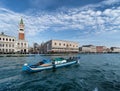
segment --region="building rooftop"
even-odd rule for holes
[[[1,32],[0,36],[7,37],[11,37],[16,38],[13,36],[9,36],[5,34],[3,33],[5,32]]]
[[[66,40],[60,40],[54,39],[52,40],[48,40],[51,41],[57,41],[68,42],[78,43],[79,45],[79,42],[72,41]]]
[[[84,45],[81,47],[91,47],[95,45],[93,45]]]

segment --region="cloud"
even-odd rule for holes
[[[120,1],[118,0],[106,0],[104,1],[100,4],[107,5],[111,5],[116,4],[120,4]]]
[[[27,34],[26,36],[30,38],[34,37],[44,31],[48,32],[50,31],[54,31],[58,32],[61,31],[65,31],[74,30],[72,31],[78,30],[76,31],[80,33],[78,34],[88,35],[92,33],[93,34],[99,34],[107,32],[111,32],[115,33],[119,31],[120,29],[120,6],[118,6],[114,8],[107,8],[103,10],[97,10],[96,7],[97,7],[104,4],[105,5],[110,5],[110,4],[118,2],[118,0],[108,0],[99,4],[84,6],[86,7],[74,8],[63,8],[59,9],[54,12],[37,12],[37,13],[35,16],[32,12],[32,15],[30,12],[24,13],[17,13],[5,8],[0,8],[0,32],[4,31],[5,32],[11,35],[17,35],[17,31],[19,27],[18,27],[21,16],[22,17],[24,21],[25,25],[25,32],[27,32]]]

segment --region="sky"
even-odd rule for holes
[[[17,37],[18,38],[19,23],[21,18],[23,19],[25,26],[25,35],[26,39],[31,47],[35,42],[39,44],[47,41],[53,39],[61,40],[65,40],[79,42],[80,46],[85,45],[90,45],[88,44],[97,45],[110,47],[113,46],[120,47],[120,0],[0,0],[0,32],[3,32],[8,35]]]

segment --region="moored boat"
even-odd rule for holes
[[[26,63],[24,65],[22,68],[23,71],[30,72],[37,72],[45,70],[54,69],[67,66],[74,64],[80,63],[79,62],[80,57],[71,57],[67,59],[61,58],[57,58],[50,60],[52,61],[45,60],[41,61],[36,64],[32,65],[30,65]]]

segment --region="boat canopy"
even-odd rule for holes
[[[55,58],[54,61],[62,61],[66,59],[63,58]]]

